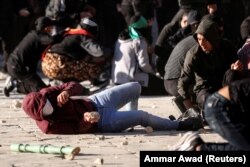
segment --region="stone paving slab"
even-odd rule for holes
[[[98,134],[66,135],[48,135],[42,134],[36,126],[34,121],[27,117],[21,108],[14,106],[18,102],[22,102],[23,95],[12,92],[9,98],[5,97],[2,92],[4,81],[0,79],[0,166],[3,167],[52,167],[65,167],[106,166],[110,167],[114,166],[125,167],[132,166],[134,167],[139,166],[139,154],[140,150],[167,150],[170,146],[178,141],[184,132],[174,131],[154,131],[153,133],[147,134],[143,127],[136,127],[134,132],[113,133],[105,134],[96,133]],[[62,146],[69,145],[75,147],[77,146],[81,148],[81,153],[72,160],[67,160],[63,157],[59,155],[32,153],[28,153],[10,152],[10,145],[14,143],[45,144],[51,144],[57,146]],[[172,97],[166,96],[156,96],[158,97],[142,96],[139,101],[139,109],[141,109],[160,116],[167,117],[171,114],[177,117],[179,114],[172,104],[171,101]],[[200,134],[205,141],[221,142],[225,141],[219,136],[212,132]],[[95,163],[97,158],[102,158],[105,162],[101,165]],[[125,140],[128,145],[123,145]],[[104,137],[104,140],[99,140]]]

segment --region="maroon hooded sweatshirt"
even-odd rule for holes
[[[42,89],[38,92],[32,92],[26,95],[23,101],[23,109],[31,118],[35,120],[37,125],[41,130],[43,132],[47,134],[76,134],[89,133],[97,130],[96,124],[91,124],[84,121],[83,116],[85,112],[90,112],[96,110],[92,101],[86,98],[80,99],[73,99],[69,98],[69,99],[61,108],[57,104],[57,96],[63,91],[67,91],[70,96],[81,95],[84,89],[82,85],[78,83],[74,82],[70,82],[60,85]],[[43,116],[42,110],[46,102],[46,99],[48,99],[53,107],[54,110],[52,114],[48,116]]]

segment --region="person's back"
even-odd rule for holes
[[[53,79],[64,81],[82,81],[89,80],[93,83],[93,79],[97,79],[100,74],[102,73],[107,61],[111,56],[112,52],[111,50],[101,45],[96,39],[98,31],[98,25],[94,21],[89,18],[83,18],[78,28],[74,29],[68,29],[64,32],[63,39],[58,43],[51,45],[47,50],[43,57],[42,66],[42,71],[48,78]]]
[[[172,51],[178,43],[179,42],[186,37],[194,33],[196,28],[199,23],[201,18],[200,14],[196,11],[192,10],[187,13],[184,13],[181,21],[179,27],[176,26],[172,27],[167,24],[161,32],[157,39],[156,45],[154,51],[157,56],[157,61],[156,63],[158,72],[163,76],[164,76],[164,67]]]
[[[196,43],[196,42],[192,35],[185,38],[176,45],[176,46],[171,53],[169,58],[165,66],[165,70],[164,81],[165,88],[168,94],[176,96],[178,95],[177,88],[177,83],[179,78],[181,74],[181,70],[183,66],[184,61],[186,54],[190,48],[192,48]],[[169,83],[167,82],[173,82],[171,83],[167,84]]]
[[[120,84],[132,81],[136,81],[140,82],[144,86],[148,86],[148,73],[154,73],[153,69],[149,62],[149,57],[147,51],[147,47],[148,47],[147,43],[140,30],[147,27],[147,22],[145,18],[139,15],[131,18],[131,24],[128,29],[124,31],[120,34],[120,38],[117,40],[112,66],[112,81],[116,84]]]
[[[147,52],[147,44],[144,38],[141,38],[136,40],[130,39],[123,40],[119,38],[117,42],[116,41],[114,56],[112,66],[112,82],[116,84],[120,84],[135,80],[135,74],[138,73],[138,61],[137,54],[136,50],[140,48],[142,52],[146,56],[142,56],[142,57],[146,62],[144,63],[149,63],[148,61],[146,50]],[[147,82],[142,85],[147,86]],[[145,74],[145,77],[147,77],[147,74]]]

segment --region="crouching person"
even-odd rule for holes
[[[218,133],[221,136],[229,142],[225,143],[205,143],[200,137],[197,132],[195,133],[190,132],[184,135],[180,142],[173,147],[172,150],[187,151],[250,151],[250,141],[249,132],[250,128],[249,115],[250,115],[249,111],[250,105],[249,106],[250,94],[250,79],[245,79],[233,82],[214,93],[206,99],[204,115],[205,113],[205,118],[211,129]]]
[[[84,89],[78,82],[68,82],[61,85],[42,89],[38,92],[33,92],[26,95],[23,101],[23,109],[31,118],[35,120],[41,131],[47,134],[79,134],[97,132],[121,132],[131,127],[139,125],[144,126],[142,127],[150,126],[155,130],[197,130],[203,126],[199,118],[190,118],[183,121],[173,121],[153,115],[141,110],[137,110],[137,106],[134,105],[130,110],[122,111],[118,111],[118,109],[127,103],[133,100],[138,100],[141,90],[140,84],[136,82],[132,82],[112,87],[101,92],[92,95],[88,97],[77,98],[71,97],[75,95],[81,95],[81,93]]]
[[[36,22],[36,28],[37,30],[33,30],[28,33],[18,45],[15,49],[10,55],[6,64],[8,73],[11,76],[7,80],[3,91],[5,96],[9,96],[11,91],[16,87],[18,93],[26,94],[33,91],[38,91],[42,88],[47,87],[47,86],[43,81],[39,75],[38,76],[37,69],[38,63],[44,50],[50,45],[60,40],[60,35],[52,37],[50,34],[52,25],[53,26],[54,22],[46,17],[40,17]]]
[[[60,80],[65,82],[70,81],[79,81],[77,82],[88,80],[92,81],[97,78],[103,71],[107,63],[108,58],[112,56],[112,50],[100,45],[96,38],[98,30],[98,25],[94,21],[89,18],[83,18],[80,23],[80,27],[75,29],[69,29],[64,33],[64,37],[62,41],[51,46],[47,50],[44,54],[41,65],[42,65],[42,71],[48,78],[53,79]]]

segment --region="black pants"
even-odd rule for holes
[[[169,80],[164,80],[164,85],[166,92],[170,95],[174,96],[178,96],[178,88],[177,90],[178,79],[173,79]]]
[[[7,70],[10,76],[17,81],[17,91],[20,93],[27,94],[34,91],[38,91],[43,88],[47,86],[36,72],[36,66],[32,67],[28,67],[23,65],[21,65],[15,61],[15,60],[10,57],[8,60],[7,65]]]

